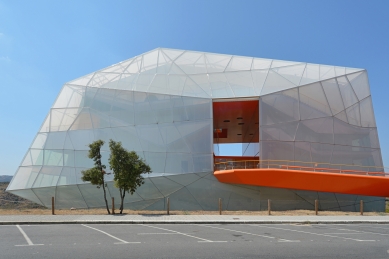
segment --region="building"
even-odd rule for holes
[[[217,210],[219,197],[223,199],[223,208],[229,210],[267,210],[267,199],[273,199],[273,209],[313,209],[315,198],[320,200],[320,209],[353,211],[358,209],[359,200],[365,200],[365,210],[384,211],[385,198],[309,190],[298,190],[241,184],[229,184],[220,182],[214,175],[214,167],[242,167],[243,159],[253,167],[307,165],[312,168],[323,167],[355,171],[382,172],[383,165],[366,70],[325,65],[159,48],[66,83],[54,103],[9,186],[7,191],[51,208],[51,197],[55,197],[57,208],[88,208],[104,206],[101,190],[80,180],[81,171],[93,166],[93,161],[87,157],[89,143],[100,138],[105,141],[103,159],[108,166],[108,139],[120,140],[125,148],[135,151],[150,164],[153,173],[147,176],[145,183],[135,194],[125,196],[126,208],[152,210],[164,210],[166,197],[170,198],[171,210]],[[218,145],[223,143],[242,143],[242,158],[218,157]],[[108,196],[119,197],[118,190],[113,187],[112,178],[108,178]]]

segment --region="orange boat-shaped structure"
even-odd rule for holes
[[[336,193],[385,197],[389,197],[389,174],[377,171],[350,170],[344,169],[324,167],[317,167],[317,164],[313,163],[314,167],[304,166],[296,166],[284,164],[278,160],[277,163],[267,163],[268,166],[264,169],[262,161],[257,160],[245,161],[239,161],[238,160],[215,164],[216,168],[214,175],[220,182],[231,184],[239,184],[290,189]],[[261,168],[253,168],[256,165]],[[367,169],[362,167],[360,169]]]

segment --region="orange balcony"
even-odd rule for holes
[[[236,160],[215,163],[215,170],[214,175],[220,182],[232,184],[240,184],[269,187],[313,191],[372,196],[389,197],[389,174],[381,167],[376,167],[349,165],[318,163],[310,163],[295,161],[271,160],[261,160],[244,160],[240,161]]]

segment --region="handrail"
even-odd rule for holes
[[[274,168],[290,170],[298,170],[320,172],[363,175],[380,176],[384,176],[389,177],[389,173],[384,173],[389,171],[385,167],[369,166],[355,165],[337,164],[314,162],[294,161],[290,160],[233,160],[231,161],[219,162],[215,163],[215,171],[219,170],[242,169],[265,168]]]

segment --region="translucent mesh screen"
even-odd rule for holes
[[[212,171],[212,100],[189,97],[163,95],[152,93],[136,92],[99,88],[93,91],[88,89],[81,97],[80,107],[74,108],[53,108],[51,111],[49,133],[38,133],[31,147],[22,162],[22,167],[18,170],[15,184],[11,185],[9,189],[19,189],[31,187],[36,188],[52,186],[61,186],[82,183],[80,171],[93,166],[93,161],[88,158],[89,144],[96,140],[101,139],[106,143],[102,148],[102,160],[109,168],[108,162],[109,152],[108,143],[110,139],[121,142],[126,149],[136,151],[151,167],[153,173],[147,177]],[[73,93],[69,93],[69,87],[65,87],[59,96],[65,96],[64,100],[70,100]],[[94,81],[101,80],[107,80],[98,76]]]
[[[297,121],[300,119],[299,110],[299,105],[298,90],[296,89],[289,90],[261,97],[260,102],[260,114],[261,125],[268,125],[282,123],[292,121]]]
[[[104,206],[101,190],[81,180],[81,171],[93,166],[93,161],[88,158],[88,145],[95,140],[103,139],[106,143],[102,150],[102,161],[108,166],[108,140],[121,141],[126,149],[133,150],[151,166],[153,173],[147,176],[146,183],[132,196],[126,196],[125,203],[131,208],[165,208],[164,198],[169,195],[173,202],[171,209],[217,209],[218,198],[222,198],[228,209],[257,209],[262,206],[259,198],[260,188],[262,197],[293,197],[302,204],[308,203],[291,191],[266,188],[232,186],[219,183],[213,175],[213,120],[212,101],[218,99],[249,98],[260,99],[259,142],[243,145],[243,154],[257,156],[266,159],[348,164],[351,168],[358,165],[371,166],[370,170],[382,165],[381,153],[367,74],[366,70],[305,63],[159,48],[71,81],[64,85],[22,161],[8,189],[21,196],[50,207],[51,197],[55,195],[58,208]],[[112,184],[112,175],[106,178],[108,182],[108,196],[118,197],[118,191]],[[318,197],[317,193],[307,193],[304,197]],[[337,196],[331,195],[332,203]],[[292,205],[285,203],[284,208]]]
[[[378,167],[382,166],[379,143],[367,78],[366,72],[362,71],[345,76],[341,76],[289,90],[267,95],[260,98],[260,135],[261,159],[290,160],[309,162],[331,163],[353,165],[374,166]],[[304,74],[307,80],[316,77],[316,67],[310,66],[310,70]],[[325,67],[324,78],[326,73],[333,74],[332,69]],[[338,68],[335,73],[344,74],[344,70]],[[379,170],[371,168],[368,170]]]

